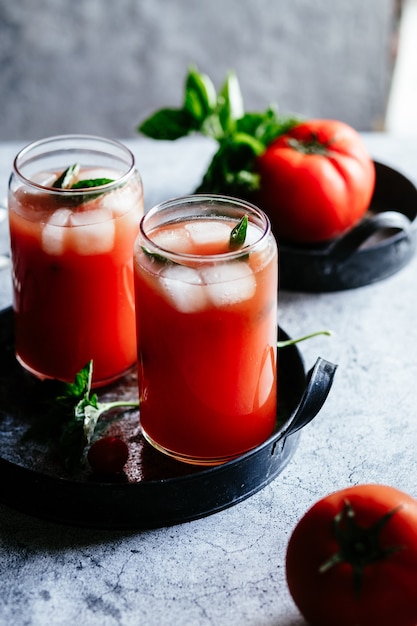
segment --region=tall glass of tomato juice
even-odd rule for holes
[[[142,220],[134,251],[134,261],[138,354],[138,377],[141,427],[146,440],[162,452],[184,462],[209,466],[223,463],[257,446],[270,436],[276,423],[277,327],[277,248],[267,216],[254,206],[237,199],[212,195],[193,195],[161,203],[149,211]],[[246,215],[248,220],[244,242],[232,242],[232,231],[244,222]]]
[[[16,356],[24,368],[39,378],[55,378],[71,382],[79,370],[93,359],[93,386],[100,386],[115,380],[136,362],[136,336],[134,306],[133,247],[143,212],[143,192],[141,178],[135,167],[134,156],[127,147],[110,139],[85,135],[64,135],[41,140],[26,147],[16,156],[10,180],[8,200],[12,264],[13,300],[15,327]]]

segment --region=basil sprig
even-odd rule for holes
[[[242,95],[237,77],[234,72],[229,72],[223,85],[217,93],[211,79],[191,65],[186,77],[182,107],[176,108],[162,108],[146,119],[138,126],[137,131],[156,140],[174,140],[195,133],[199,133],[215,140],[219,146],[196,192],[201,193],[216,193],[248,198],[259,186],[259,176],[255,170],[255,160],[276,137],[286,132],[300,121],[293,116],[279,116],[276,108],[273,104],[263,112],[245,113]]]
[[[99,418],[105,413],[119,409],[129,410],[138,409],[139,401],[121,400],[106,402],[100,402],[96,394],[91,391],[93,368],[92,360],[77,373],[72,383],[62,382],[54,379],[43,381],[38,388],[38,395],[34,413],[38,413],[30,429],[26,434],[26,438],[50,442],[58,454],[67,470],[71,472],[77,470],[81,464],[84,450],[92,441],[93,437],[103,429],[111,420],[107,419],[103,425]],[[112,418],[117,420],[123,414],[117,413]]]

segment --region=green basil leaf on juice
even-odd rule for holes
[[[245,241],[248,223],[248,215],[244,215],[235,227],[231,230],[229,245],[231,249],[236,249],[242,247]]]
[[[104,178],[98,178],[92,179],[81,180],[75,183],[71,187],[71,189],[80,189],[96,187],[100,186],[114,182],[114,179]]]
[[[153,261],[154,261],[160,264],[164,264],[168,265],[175,264],[175,262],[157,253],[154,253],[144,246],[140,246],[145,255],[146,256]]]
[[[115,182],[113,179],[107,178],[101,178],[85,179],[74,182],[79,174],[80,168],[79,164],[73,164],[61,173],[52,185],[53,188],[66,190],[71,189],[78,190],[94,188]],[[71,203],[74,207],[78,206],[101,195],[104,192],[99,192],[96,194],[89,194],[88,196],[78,195],[79,194],[67,198],[67,201]]]
[[[73,182],[78,175],[80,168],[79,164],[73,164],[63,171],[54,182],[52,186],[53,188],[62,189],[66,189],[70,188]]]
[[[111,183],[116,182],[112,179],[108,178],[98,178],[94,179],[87,179],[81,180],[71,186],[71,189],[79,190],[88,189],[92,189]],[[73,202],[76,206],[90,201],[95,199],[100,196],[104,195],[105,191],[97,191],[99,192],[86,195],[79,196],[73,196]]]

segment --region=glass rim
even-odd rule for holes
[[[66,134],[54,135],[33,141],[24,146],[16,155],[13,161],[13,172],[20,181],[29,186],[38,190],[44,191],[50,194],[78,196],[83,196],[92,194],[98,191],[105,192],[124,184],[132,175],[137,172],[134,154],[125,144],[117,140],[108,138],[98,135],[78,133]],[[78,150],[76,142],[96,142],[97,144],[110,145],[118,149],[128,157],[129,163],[125,163],[128,169],[118,178],[112,182],[97,186],[76,189],[66,188],[62,189],[46,186],[36,182],[24,175],[21,171],[22,163],[18,164],[22,159],[33,151],[44,145],[52,145],[66,141],[74,141],[75,143],[73,150]],[[49,153],[49,157],[55,153],[65,153],[69,148],[57,148]],[[47,152],[43,155],[39,155],[39,157],[48,156]]]
[[[174,261],[180,259],[187,261],[212,262],[221,260],[228,261],[236,259],[253,251],[264,243],[264,242],[272,233],[271,224],[269,219],[265,212],[251,202],[236,197],[218,194],[188,194],[163,201],[155,205],[144,214],[140,221],[139,230],[142,237],[156,251],[170,260]],[[147,234],[145,230],[146,222],[157,214],[160,210],[176,207],[197,205],[203,202],[212,203],[214,205],[234,207],[242,209],[242,218],[244,214],[255,215],[262,223],[264,227],[260,235],[259,239],[237,249],[216,254],[205,255],[185,253],[173,251],[163,247],[154,242]]]

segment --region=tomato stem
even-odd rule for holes
[[[360,526],[356,521],[354,509],[346,498],[343,509],[336,515],[333,521],[334,533],[340,548],[338,552],[334,554],[320,566],[319,573],[325,573],[340,563],[347,563],[351,565],[353,572],[353,581],[355,593],[359,594],[361,589],[364,569],[372,563],[386,559],[389,555],[402,549],[404,546],[393,546],[386,548],[380,544],[380,535],[382,530],[393,516],[397,513],[400,507],[395,508],[384,515],[369,527]]]
[[[287,141],[288,146],[301,153],[311,155],[317,155],[326,156],[333,141],[332,139],[325,143],[319,139],[317,132],[312,132],[310,137],[305,139],[299,139],[292,137],[288,138]]]

